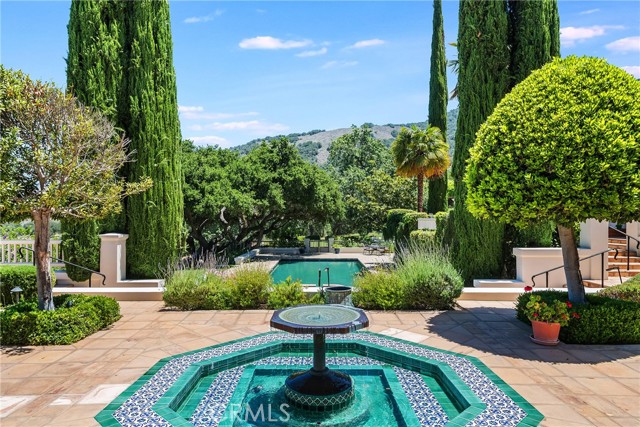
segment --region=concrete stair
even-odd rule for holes
[[[604,287],[619,285],[621,277],[623,282],[630,278],[640,274],[640,256],[637,256],[633,250],[635,247],[634,241],[630,242],[632,250],[629,259],[629,269],[627,269],[627,243],[625,238],[608,237],[608,246],[611,251],[608,257],[608,268],[619,267],[620,275],[618,275],[618,270],[610,270],[608,273],[608,279],[604,281]],[[598,288],[602,287],[601,280],[584,280],[585,287]],[[619,250],[616,256],[615,249]]]

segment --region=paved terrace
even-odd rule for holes
[[[272,311],[206,311],[184,312],[164,310],[162,302],[121,302],[123,318],[109,330],[101,331],[73,345],[19,348],[3,348],[0,357],[0,423],[1,427],[20,426],[98,426],[93,417],[110,401],[160,359],[164,357],[267,331]],[[640,426],[640,345],[606,346],[585,346],[561,344],[554,348],[538,346],[527,339],[531,329],[514,318],[513,303],[461,301],[460,309],[447,312],[369,312],[371,331],[477,357],[481,360],[546,416],[541,426],[571,427],[576,426]]]

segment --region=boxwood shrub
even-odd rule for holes
[[[0,290],[3,304],[7,305],[12,303],[11,289],[17,286],[23,289],[22,296],[25,300],[37,297],[36,272],[35,266],[31,265],[0,265]],[[55,286],[55,275],[52,269],[51,275],[52,277],[52,287]]]
[[[352,297],[353,304],[358,307],[365,309],[382,310],[400,310],[405,308],[406,304],[406,299],[404,289],[398,275],[387,272],[381,271],[379,272],[367,273],[357,276],[354,282]]]
[[[560,338],[564,343],[583,344],[640,344],[640,303],[636,302],[610,298],[600,295],[586,294],[587,303],[582,305],[574,305],[571,310],[579,314],[577,318],[572,317],[568,326],[561,328]],[[534,294],[540,295],[542,300],[548,303],[558,300],[564,302],[568,301],[568,293],[561,291],[541,291]],[[528,292],[519,296],[516,305],[516,315],[518,319],[526,323],[530,323],[524,314],[524,308],[532,293]]]
[[[68,295],[54,296],[55,311],[42,311],[37,309],[37,304],[35,300],[28,300],[6,307],[0,314],[0,322],[3,326],[0,330],[0,345],[62,345],[71,344],[107,327],[120,318],[120,306],[114,299],[102,296]]]
[[[623,283],[623,284],[606,288],[598,292],[599,295],[621,300],[632,301],[640,304],[640,274],[630,279]]]

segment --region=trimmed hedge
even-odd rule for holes
[[[602,290],[598,292],[599,295],[608,297],[610,298],[628,301],[632,301],[640,304],[640,274],[628,280],[620,285],[610,287]]]
[[[561,328],[560,338],[564,343],[581,344],[640,344],[640,303],[611,298],[600,295],[586,294],[587,303],[582,305],[574,305],[571,310],[578,314],[578,318],[572,317],[568,326]],[[558,300],[564,303],[568,301],[568,293],[560,291],[541,291],[534,294],[541,296],[542,301],[549,303]],[[533,293],[529,292],[519,296],[516,305],[516,315],[518,319],[526,323],[530,323],[524,314],[524,307]]]
[[[18,285],[23,291],[21,296],[26,300],[37,297],[37,285],[36,268],[32,265],[0,265],[0,290],[3,304],[8,304],[12,303],[11,290]],[[52,279],[52,287],[55,287],[55,275],[52,269],[51,273]]]
[[[410,233],[409,238],[409,244],[425,246],[431,247],[436,245],[436,232],[433,230],[415,230]]]
[[[354,282],[352,297],[353,304],[359,308],[371,310],[400,310],[405,308],[406,304],[406,298],[404,288],[398,276],[385,272],[375,272],[357,276]]]
[[[100,296],[72,295],[54,296],[55,311],[42,311],[37,309],[37,304],[35,300],[28,300],[7,307],[4,311],[0,312],[0,322],[3,326],[0,330],[0,345],[62,345],[71,344],[109,326],[120,318],[120,308],[118,302],[111,298]]]

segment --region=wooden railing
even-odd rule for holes
[[[33,256],[34,244],[33,240],[8,240],[0,239],[0,264],[33,264],[34,262]],[[61,244],[61,240],[51,240],[49,244],[49,253],[51,257],[56,258],[63,259]],[[22,246],[29,250],[25,253],[25,257],[20,257],[19,250]],[[52,266],[64,266],[64,263],[58,262],[52,262]]]

